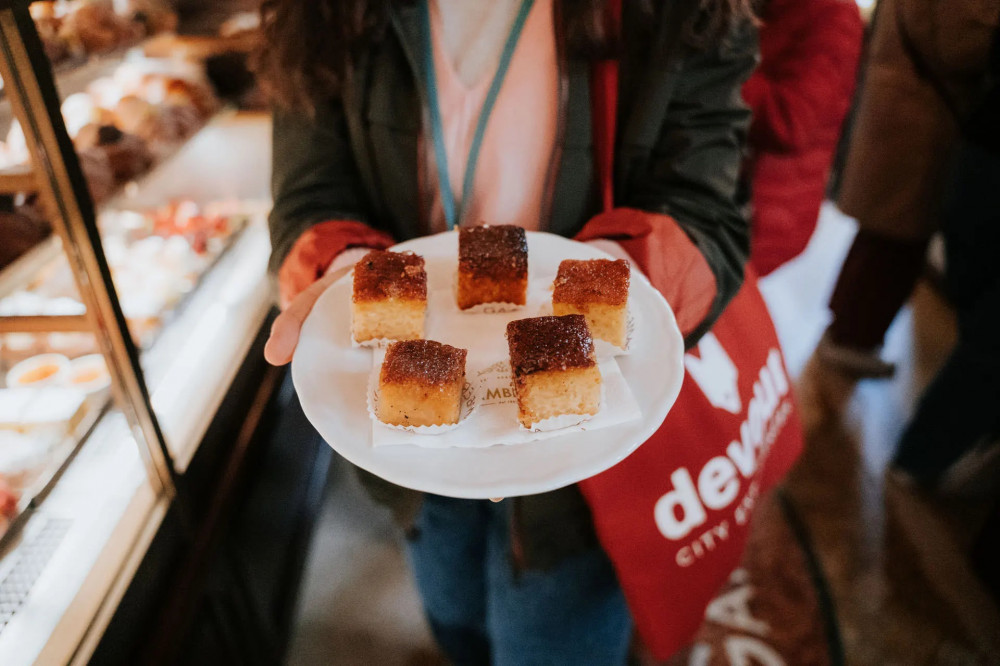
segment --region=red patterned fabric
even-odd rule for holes
[[[751,261],[760,275],[766,275],[804,250],[815,228],[841,129],[853,95],[863,39],[863,24],[854,0],[772,0],[767,4],[760,33],[762,63],[744,86],[743,94],[754,115],[749,137],[751,153],[746,174],[752,188],[753,222]]]

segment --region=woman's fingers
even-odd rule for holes
[[[288,307],[276,318],[272,326],[269,338],[265,345],[264,352],[265,359],[273,365],[284,365],[290,362],[298,342],[302,324],[325,289],[336,279],[337,275],[328,275],[311,285],[292,300]]]

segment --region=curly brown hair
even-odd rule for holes
[[[272,99],[281,106],[312,111],[317,104],[337,94],[352,62],[363,50],[380,41],[386,32],[391,4],[411,5],[422,0],[261,0],[262,46],[254,56],[254,68]],[[559,8],[557,15],[563,21],[567,52],[574,56],[594,59],[612,56],[617,49],[618,36],[607,20],[607,0],[557,0]],[[688,3],[692,11],[683,36],[684,42],[699,49],[724,36],[737,21],[754,20],[754,0],[669,0]],[[655,13],[653,3],[667,0],[624,0],[651,16]]]

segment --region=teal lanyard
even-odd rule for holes
[[[429,0],[422,2],[421,27],[422,31],[425,81],[429,99],[431,128],[442,203],[448,230],[460,225],[462,212],[451,188],[434,65],[430,18]],[[462,190],[462,205],[470,201],[478,158],[489,117],[493,109],[521,33],[534,0],[523,0],[501,54],[498,67],[486,96],[476,127],[466,164]]]

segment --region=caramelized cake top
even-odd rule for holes
[[[571,314],[560,316],[545,316],[512,321],[508,323],[506,332],[510,353],[511,365],[515,375],[523,375],[541,371],[591,367],[596,364],[593,340],[584,315]]]
[[[395,342],[388,347],[381,369],[381,381],[385,383],[408,383],[412,382],[428,385],[443,385],[453,383],[464,376],[467,350],[454,347],[436,341],[420,339]]]
[[[474,227],[460,227],[459,232],[459,264],[461,272],[470,273],[478,277],[485,277],[499,280],[524,279],[527,274],[527,245],[525,229],[514,225],[486,225]]]
[[[389,298],[405,300],[427,300],[427,277],[422,256],[410,252],[396,252],[373,250],[365,255],[354,267],[353,300],[357,302],[383,300]]]
[[[554,284],[553,301],[574,304],[601,303],[611,305],[623,305],[627,302],[629,286],[630,270],[628,261],[621,259],[615,260],[595,259],[593,260],[564,260],[560,264]]]

